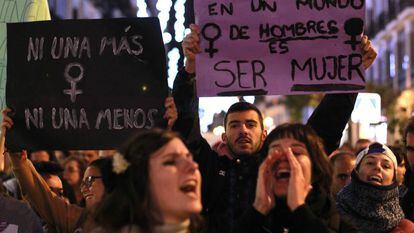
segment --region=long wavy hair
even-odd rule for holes
[[[154,203],[153,198],[150,193],[149,174],[149,160],[151,155],[173,139],[179,137],[175,133],[158,129],[141,131],[129,140],[124,146],[120,148],[119,152],[130,164],[127,169],[116,177],[116,182],[112,191],[106,195],[100,203],[96,207],[94,213],[94,219],[97,224],[108,232],[117,232],[125,226],[137,226],[143,233],[152,232],[153,226],[162,224],[162,220]]]
[[[276,140],[286,138],[291,138],[305,144],[307,150],[312,164],[312,184],[316,184],[328,193],[331,193],[330,189],[332,181],[332,174],[333,172],[327,156],[325,152],[324,147],[322,140],[316,133],[313,129],[306,125],[301,124],[297,123],[287,123],[280,125],[270,132],[266,139],[264,143],[263,150],[264,153],[261,154],[267,154],[268,150],[271,143]]]

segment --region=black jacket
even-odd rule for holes
[[[404,193],[402,197],[400,197],[400,204],[404,212],[406,218],[410,220],[410,221],[414,221],[414,173],[409,169],[407,169],[407,171],[405,175],[405,179],[404,181],[405,185],[407,188]]]
[[[205,139],[201,136],[199,124],[198,111],[198,100],[195,89],[195,80],[194,75],[189,75],[183,68],[178,74],[174,82],[173,95],[177,108],[179,116],[175,124],[174,129],[182,134],[194,155],[195,160],[199,164],[199,168],[202,175],[202,191],[203,213],[207,221],[208,232],[220,233],[235,232],[236,226],[242,225],[247,213],[248,215],[254,200],[258,168],[262,157],[261,153],[253,156],[231,160],[224,156],[219,157],[217,153],[213,151]],[[342,133],[353,109],[357,94],[334,94],[332,95],[326,95],[318,107],[314,111],[307,124],[311,126],[324,141],[327,155],[338,147]]]
[[[284,233],[286,228],[291,233],[326,233],[343,232],[345,233],[358,232],[356,228],[348,221],[346,221],[340,217],[334,201],[331,196],[315,185],[307,197],[304,205],[300,206],[293,212],[288,209],[286,202],[286,200],[276,200],[275,208],[266,217],[257,211],[251,206],[246,212],[240,225],[237,226],[235,232],[240,233],[267,233],[271,232],[276,233]]]

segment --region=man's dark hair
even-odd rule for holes
[[[37,172],[41,175],[54,175],[59,176],[63,171],[63,169],[58,163],[54,162],[47,161],[43,161],[41,162],[37,162],[33,164]]]
[[[410,133],[414,134],[414,116],[412,116],[408,121],[408,123],[405,129],[404,134],[403,140],[404,144],[404,146],[407,146],[407,137],[408,133]]]
[[[232,105],[231,105],[227,112],[225,116],[224,122],[224,126],[226,129],[227,123],[227,119],[229,114],[237,112],[242,112],[252,110],[256,112],[258,114],[260,123],[261,129],[264,129],[263,121],[263,117],[261,112],[260,111],[255,105],[248,102],[238,102]]]
[[[356,147],[358,144],[362,144],[366,143],[371,144],[371,140],[363,138],[359,139],[358,139],[355,144],[355,151],[356,149],[355,154],[357,155],[363,150],[367,147],[358,148]]]
[[[31,154],[36,152],[43,151],[47,153],[49,157],[49,161],[55,162],[59,162],[58,161],[53,151],[47,150],[30,150],[28,151],[29,157],[30,158],[31,158]]]
[[[332,166],[334,166],[337,160],[347,157],[352,159],[354,160],[356,159],[356,155],[354,153],[347,151],[340,151],[336,153],[329,158],[329,161]]]
[[[361,138],[357,140],[356,143],[356,144],[361,143],[371,143],[371,140],[363,138]]]
[[[406,161],[403,148],[401,146],[397,145],[393,146],[388,146],[391,151],[393,152],[396,157],[398,166],[399,166],[403,163],[402,162]]]

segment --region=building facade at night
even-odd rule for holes
[[[396,141],[400,140],[400,132],[404,125],[404,121],[413,114],[414,98],[414,93],[413,89],[414,85],[414,0],[366,0],[366,12],[365,33],[369,36],[378,52],[378,56],[372,67],[366,71],[366,81],[376,86],[380,86],[384,89],[392,90],[396,97],[394,102],[389,106],[382,106],[383,122],[388,122],[388,143],[392,144]],[[400,126],[392,125],[396,120]],[[380,98],[387,98],[385,95]]]
[[[376,84],[391,86],[396,91],[400,91],[412,87],[414,83],[414,21],[414,0],[367,0],[366,27],[366,32],[369,36],[378,50],[378,56],[377,60],[371,69],[367,73],[367,80],[374,82]]]

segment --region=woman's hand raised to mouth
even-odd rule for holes
[[[308,157],[300,155],[296,158],[293,153],[290,147],[287,152],[287,156],[290,167],[290,176],[287,195],[287,204],[290,210],[293,211],[297,208],[305,203],[305,200],[312,187],[309,181],[306,181],[303,171],[304,170],[303,166],[307,167],[309,172],[311,169],[311,163]]]
[[[273,165],[280,156],[280,153],[277,151],[272,152],[274,153],[269,154],[265,160],[262,163],[259,168],[258,177],[256,188],[256,193],[255,200],[253,206],[257,211],[264,215],[267,215],[271,209],[275,206],[275,196],[273,192],[273,188],[274,178],[272,170]]]

